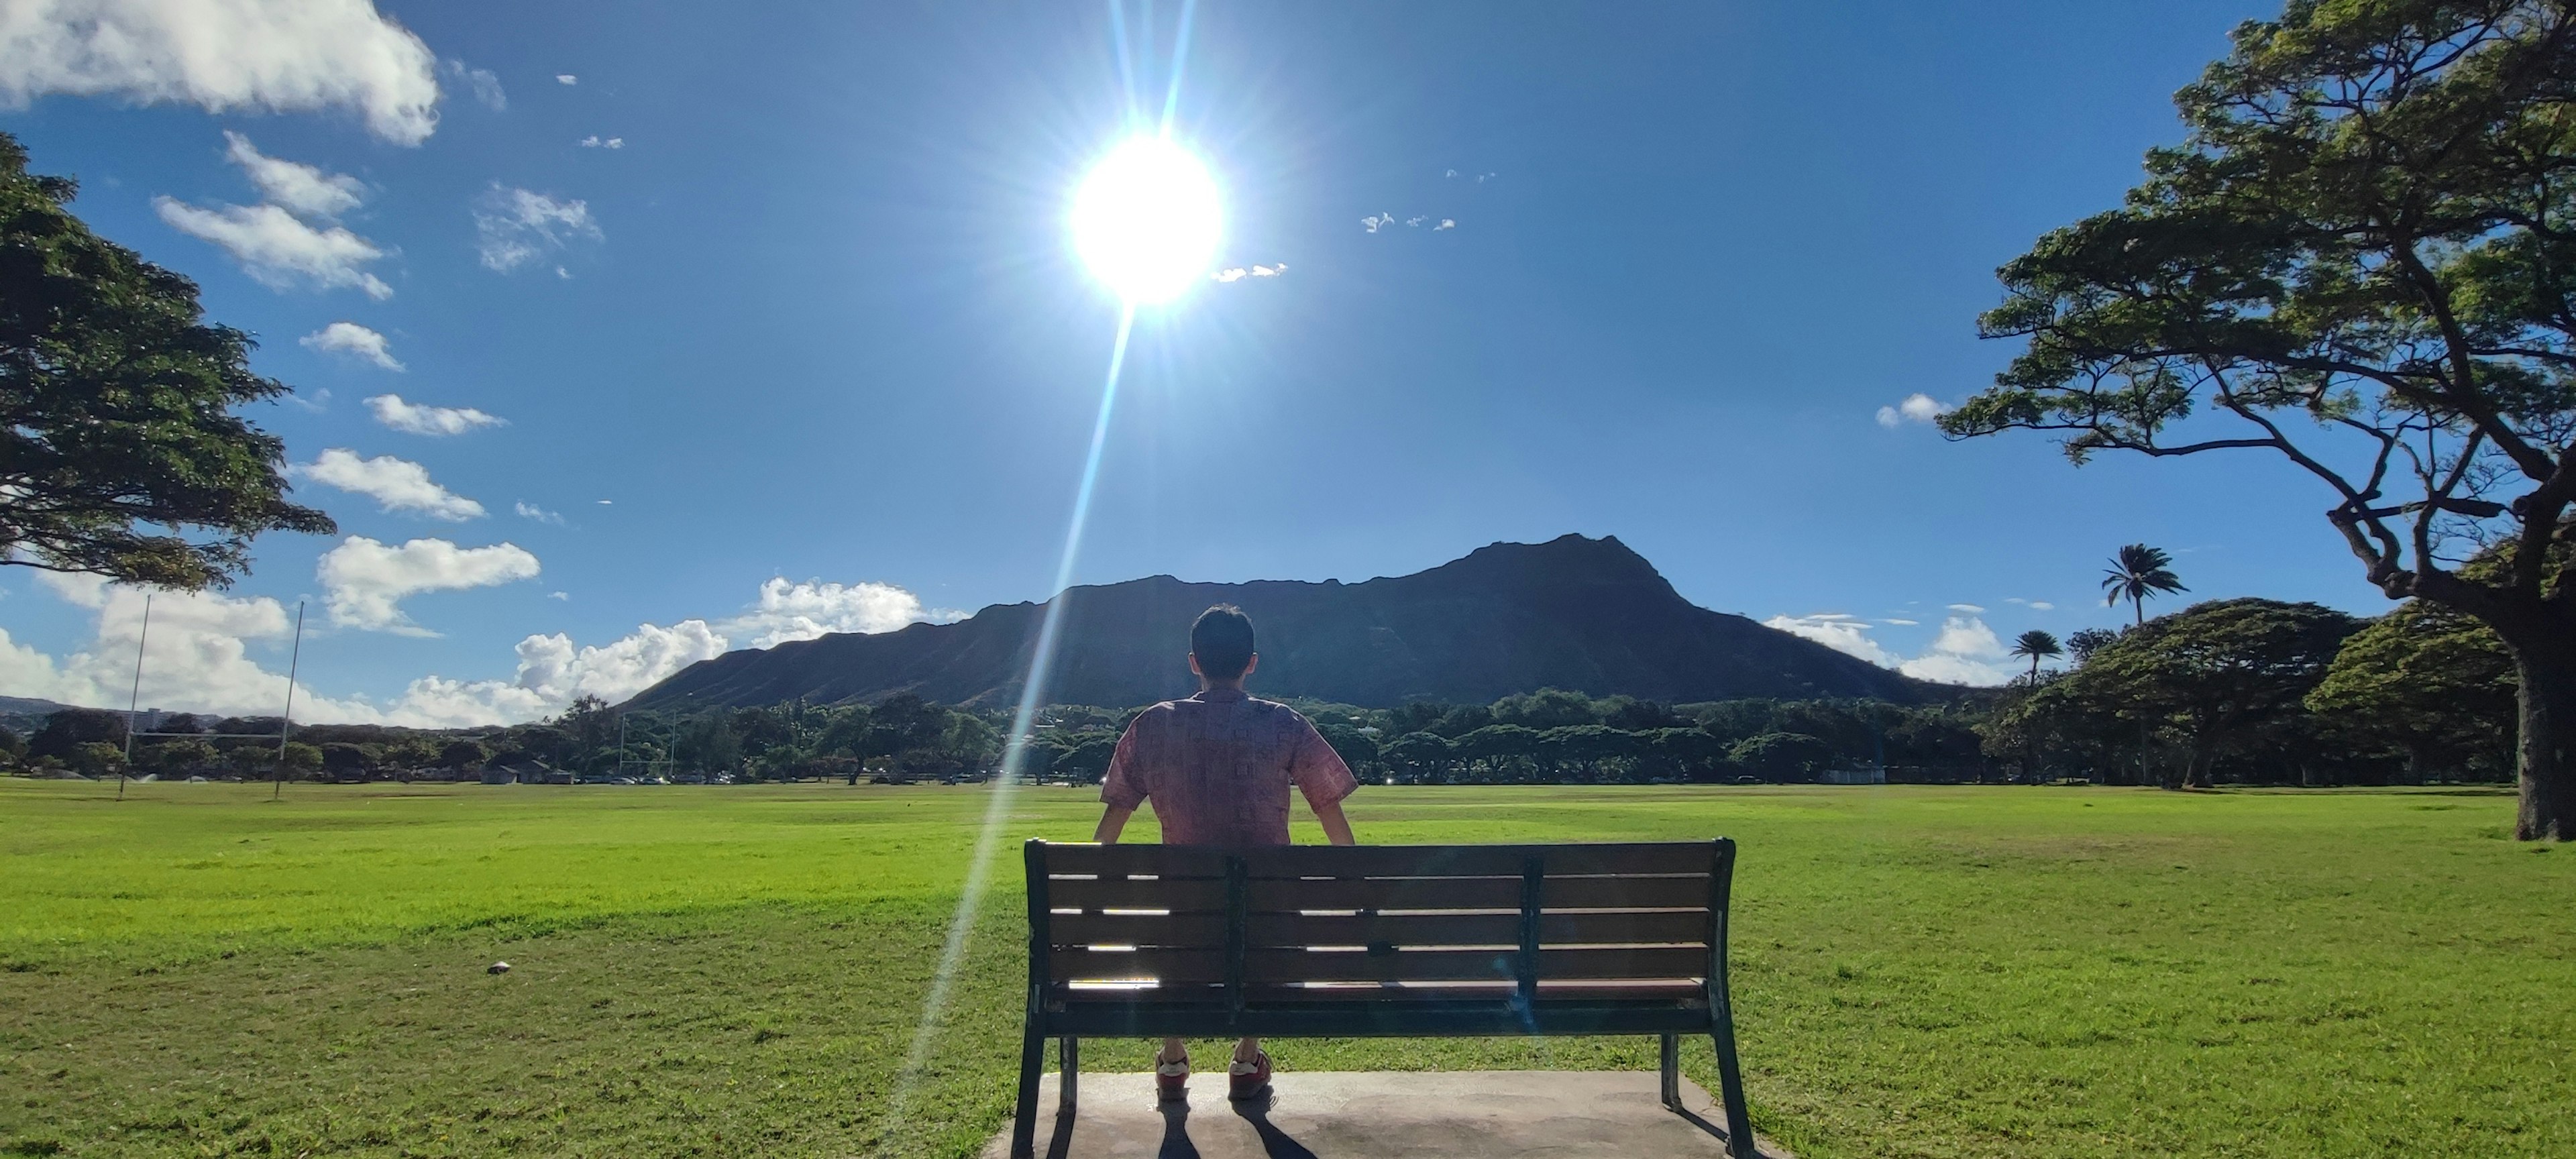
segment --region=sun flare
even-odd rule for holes
[[[1135,136],[1116,147],[1088,174],[1075,194],[1071,222],[1075,247],[1093,275],[1132,305],[1168,302],[1197,282],[1212,263],[1223,231],[1218,187],[1206,167],[1188,150],[1161,136]]]

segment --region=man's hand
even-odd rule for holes
[[[1103,844],[1115,844],[1125,825],[1133,814],[1134,808],[1123,808],[1112,805],[1107,807],[1095,831],[1093,841]]]
[[[1333,802],[1312,808],[1331,845],[1354,846],[1356,842],[1339,801]]]

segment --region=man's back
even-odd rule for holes
[[[1185,700],[1160,703],[1138,715],[1119,742],[1102,788],[1102,799],[1113,807],[1131,810],[1150,798],[1166,844],[1230,846],[1283,845],[1289,843],[1289,788],[1295,785],[1315,808],[1336,803],[1358,787],[1348,767],[1305,718],[1285,705],[1253,698],[1238,689],[1213,688]]]

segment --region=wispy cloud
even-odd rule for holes
[[[376,420],[384,426],[406,433],[429,436],[453,436],[484,427],[506,425],[505,420],[474,408],[453,408],[410,403],[394,393],[369,397],[366,402]]]
[[[389,371],[402,371],[406,367],[390,354],[388,342],[384,335],[368,327],[350,321],[334,321],[320,330],[299,339],[299,344],[309,349],[352,355]]]
[[[454,80],[466,86],[476,100],[493,111],[504,111],[507,107],[506,93],[497,75],[490,70],[471,68],[463,61],[451,58],[444,62],[447,73]]]
[[[320,289],[355,288],[378,300],[389,298],[394,290],[363,267],[384,257],[386,252],[343,227],[316,228],[277,205],[199,207],[164,196],[153,199],[157,214],[172,228],[217,245],[231,255],[254,280],[279,291],[305,284]]]
[[[1376,233],[1395,220],[1391,212],[1363,217],[1360,221],[1367,233]]]
[[[562,526],[565,522],[561,515],[524,501],[517,501],[514,505],[515,514],[534,521]]]
[[[478,201],[473,215],[477,226],[478,250],[482,264],[497,272],[509,272],[544,254],[561,250],[574,238],[598,240],[604,236],[583,200],[558,199],[522,188],[506,187],[495,182]]]
[[[577,85],[578,78],[575,74],[558,74],[554,77],[558,83],[562,85],[569,86]]]
[[[265,200],[306,218],[332,219],[363,203],[367,190],[364,183],[349,175],[328,173],[315,166],[273,157],[261,153],[246,136],[226,130],[227,160],[241,167]]]
[[[1984,613],[1987,609],[1981,606],[1970,603],[1954,603],[1947,605],[1948,610],[1961,613],[1975,614]]]
[[[595,134],[584,138],[577,143],[580,147],[589,148],[600,148],[612,150],[622,149],[625,143],[621,137],[611,137],[603,138]]]
[[[482,504],[454,493],[433,481],[423,465],[391,456],[363,458],[345,447],[323,450],[313,463],[291,466],[288,472],[332,487],[374,499],[383,511],[416,513],[444,521],[460,522],[485,516]]]
[[[1210,275],[1212,280],[1222,283],[1231,283],[1248,277],[1261,278],[1280,276],[1288,268],[1284,262],[1274,265],[1255,265],[1248,267],[1233,267],[1221,269]]]

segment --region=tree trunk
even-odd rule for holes
[[[2508,641],[2515,658],[2519,680],[2519,752],[2520,801],[2516,827],[2516,839],[2576,841],[2576,640],[2556,633],[2557,639]]]

